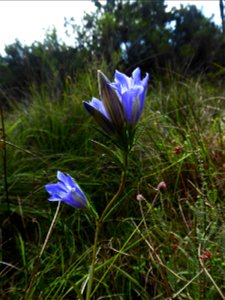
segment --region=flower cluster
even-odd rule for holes
[[[123,130],[124,126],[128,125],[132,128],[134,128],[142,113],[146,92],[149,76],[147,73],[143,80],[141,77],[141,73],[140,68],[136,68],[133,72],[131,77],[126,76],[126,75],[116,70],[114,82],[110,82],[108,78],[100,71],[98,71],[98,77],[99,91],[102,101],[96,98],[94,98],[89,102],[84,101],[83,103],[89,114],[93,116],[96,121],[106,133],[120,135]]]
[[[90,102],[83,102],[85,108],[89,114],[93,116],[98,125],[103,129],[105,134],[115,141],[116,145],[123,150],[127,155],[132,146],[136,125],[141,116],[144,104],[149,75],[146,72],[146,75],[142,80],[140,68],[136,68],[133,72],[131,78],[116,70],[114,82],[110,82],[108,78],[100,71],[98,71],[98,83],[101,100],[93,97]],[[59,171],[57,173],[58,183],[48,184],[45,187],[50,196],[49,201],[62,201],[76,208],[82,208],[88,205],[87,198],[79,186],[69,174],[64,174]]]

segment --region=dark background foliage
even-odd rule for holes
[[[6,55],[0,58],[0,103],[7,107],[11,100],[25,101],[29,92],[30,87],[34,85],[39,88],[45,86],[54,93],[59,93],[63,91],[67,79],[72,78],[96,64],[96,61],[105,61],[109,73],[113,72],[115,68],[119,68],[123,71],[129,72],[139,65],[142,70],[154,74],[161,74],[167,69],[187,75],[192,75],[198,73],[212,74],[216,77],[224,73],[225,55],[224,15],[223,1],[218,1],[218,9],[220,3],[222,25],[220,27],[215,24],[193,5],[185,6],[166,12],[165,0],[150,1],[108,0],[103,3],[97,0],[93,0],[97,9],[93,13],[84,15],[82,26],[78,26],[73,19],[65,20],[65,30],[73,28],[74,35],[74,47],[69,47],[59,42],[56,30],[47,33],[44,42],[35,42],[29,46],[21,44],[18,40],[5,48]]]

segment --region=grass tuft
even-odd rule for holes
[[[225,107],[224,88],[218,87],[199,78],[187,79],[171,76],[166,80],[149,87],[144,111],[137,133],[137,142],[131,154],[126,186],[122,195],[110,212],[99,237],[96,268],[92,293],[92,299],[199,299],[209,300],[225,299],[225,207],[224,202],[225,192],[224,111]],[[33,87],[29,106],[17,105],[5,119],[7,174],[1,169],[2,183],[0,187],[2,229],[1,288],[1,298],[6,299],[24,299],[35,265],[56,210],[56,204],[48,201],[44,186],[47,182],[55,182],[57,170],[70,173],[93,202],[98,211],[102,211],[108,202],[116,192],[120,178],[120,172],[114,161],[92,140],[104,143],[104,138],[95,130],[92,120],[87,115],[82,105],[82,100],[89,100],[93,96],[98,97],[95,75],[90,71],[73,80],[68,80],[64,93],[53,98],[45,87],[40,91]],[[75,210],[62,204],[51,235],[41,258],[35,274],[35,279],[27,294],[27,299],[84,299],[90,268],[95,226],[93,217],[87,214],[87,210]],[[9,211],[7,205],[5,187],[2,180],[7,176],[8,187]],[[164,180],[167,189],[159,191],[156,186]],[[136,199],[137,195],[141,195],[141,200]]]

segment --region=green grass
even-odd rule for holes
[[[149,87],[143,115],[137,133],[137,142],[130,157],[128,177],[124,191],[112,211],[100,233],[92,299],[199,299],[210,300],[225,299],[225,228],[224,181],[225,177],[224,122],[223,118],[225,106],[224,88],[205,82],[201,78],[187,79],[173,76],[164,81],[159,81]],[[62,203],[56,223],[40,262],[36,264],[36,259],[40,252],[55,212],[57,204],[47,201],[48,196],[44,188],[44,184],[56,181],[57,170],[70,173],[77,181],[93,202],[100,213],[117,190],[120,178],[120,169],[110,157],[91,140],[95,140],[105,143],[104,138],[96,131],[94,122],[86,113],[82,105],[82,100],[89,100],[93,96],[98,97],[96,74],[91,71],[68,83],[63,94],[54,96],[43,88],[41,91],[33,88],[30,106],[16,105],[11,113],[7,113],[5,124],[7,137],[6,152],[9,211],[4,184],[4,173],[1,167],[1,219],[2,225],[1,292],[4,299],[25,299],[25,291],[29,289],[28,299],[85,299],[88,275],[90,268],[95,228],[94,218],[85,210],[77,210]],[[168,189],[160,192],[155,189],[160,181],[165,181]],[[138,193],[144,197],[141,202],[135,199]],[[36,279],[31,283],[32,275]]]

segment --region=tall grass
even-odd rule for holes
[[[171,78],[167,82],[163,81],[149,86],[144,112],[137,134],[137,141],[131,156],[127,181],[125,190],[116,204],[111,215],[100,234],[97,252],[97,262],[93,285],[93,299],[225,299],[225,232],[224,177],[225,173],[224,130],[224,111],[225,105],[224,88],[215,87],[199,78],[195,79]],[[87,115],[82,106],[82,100],[89,100],[93,96],[98,96],[96,76],[89,72],[79,77],[73,82],[68,79],[64,94],[53,98],[45,87],[41,91],[33,88],[29,106],[18,106],[8,115],[5,124],[7,137],[6,142],[8,192],[10,204],[10,213],[7,208],[5,188],[1,183],[2,247],[1,272],[2,281],[1,294],[2,299],[24,299],[29,286],[28,299],[84,299],[91,260],[94,232],[94,219],[84,210],[77,210],[62,204],[51,237],[36,269],[36,259],[40,252],[56,209],[56,204],[48,202],[44,184],[55,181],[57,169],[71,174],[90,197],[99,212],[101,212],[118,187],[120,172],[115,163],[92,140],[105,141],[95,129],[91,119]],[[157,186],[162,181],[166,182],[167,190],[158,190]],[[34,281],[30,287],[30,279],[34,274]],[[1,168],[1,178],[5,177]]]

